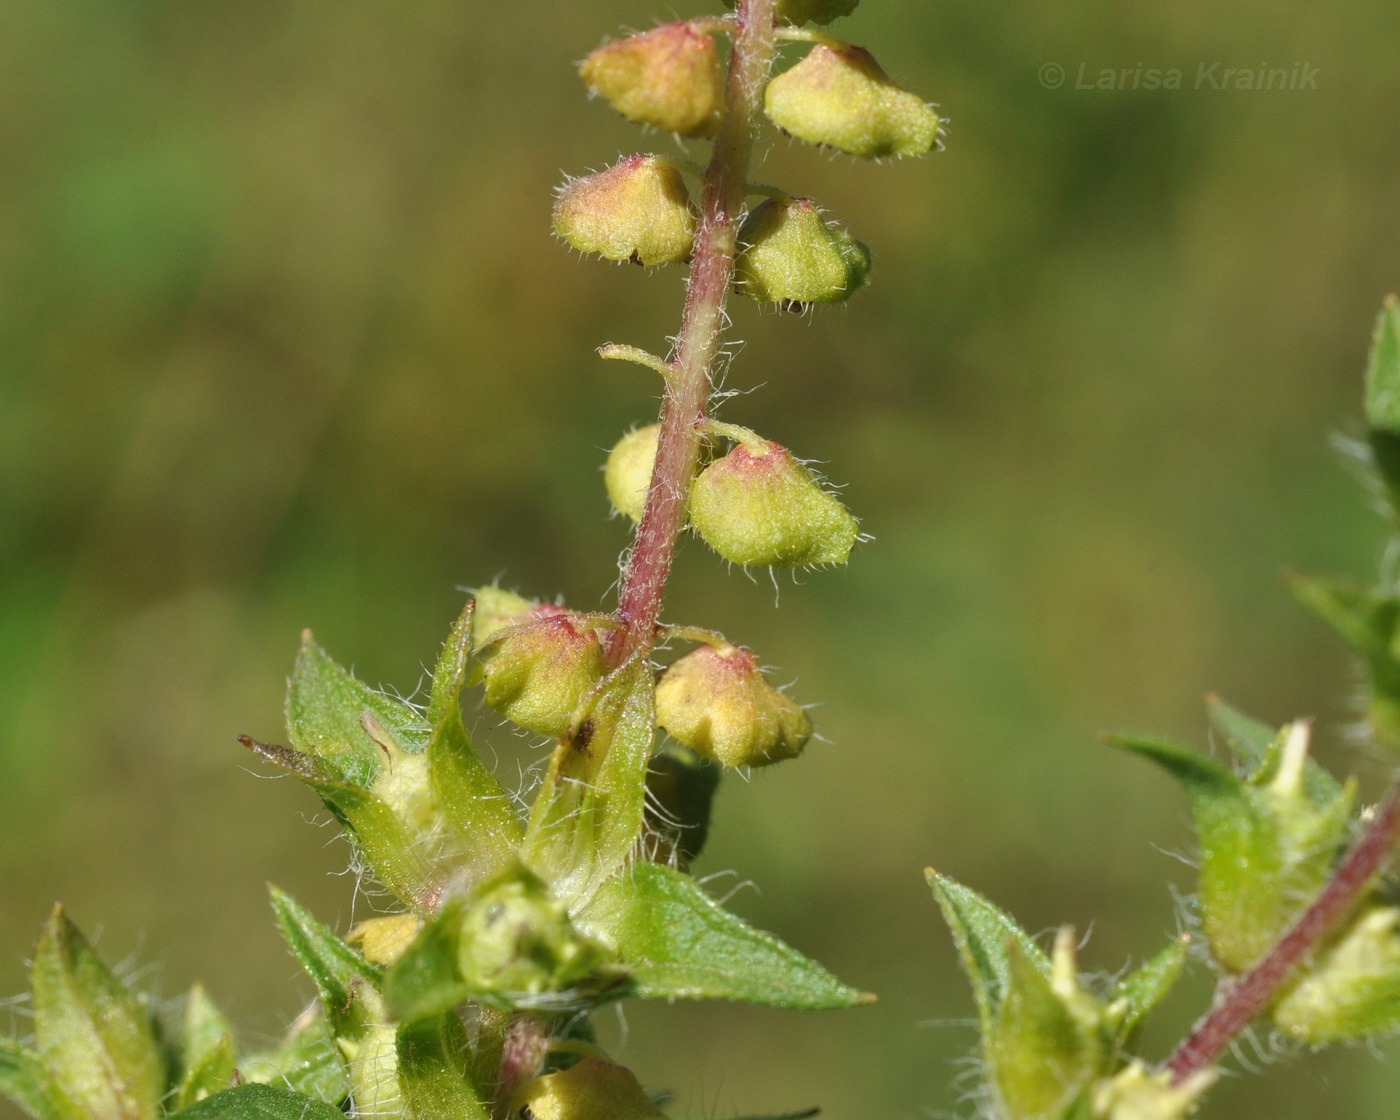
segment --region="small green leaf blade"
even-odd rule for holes
[[[343,1112],[315,1098],[261,1083],[249,1083],[214,1094],[173,1114],[179,1120],[346,1120]]]
[[[231,1026],[200,985],[196,984],[192,989],[187,1001],[181,1035],[179,1076],[174,1108],[183,1108],[231,1085],[236,1063],[236,1053]]]
[[[1400,303],[1393,293],[1386,297],[1376,323],[1366,376],[1365,395],[1365,410],[1366,422],[1371,429],[1400,435]]]
[[[1181,976],[1189,954],[1190,937],[1182,934],[1160,952],[1124,977],[1113,989],[1110,1004],[1122,1008],[1119,1032],[1121,1038],[1131,1038],[1151,1011],[1167,996]]]
[[[867,1003],[872,999],[836,979],[831,973],[773,936],[757,930],[716,904],[690,876],[660,864],[640,863],[606,885],[579,919],[579,925],[616,945],[620,962],[631,970],[632,994],[643,998],[686,999],[722,999],[801,1009],[836,1009]]]
[[[952,934],[966,972],[972,984],[984,1035],[990,1030],[1011,981],[1011,948],[1012,944],[1046,976],[1050,972],[1050,961],[1026,932],[1008,915],[975,891],[930,868],[926,870],[925,876]]]
[[[324,1006],[317,1000],[293,1024],[282,1043],[276,1050],[253,1056],[240,1063],[239,1071],[248,1081],[266,1084],[277,1084],[332,1105],[339,1105],[350,1093],[350,1084],[342,1053],[335,1042]]]
[[[59,1092],[93,1120],[154,1120],[165,1089],[165,1064],[146,1007],[111,972],[59,906],[55,908],[36,945],[31,975],[34,1024],[38,1051]]]
[[[269,889],[278,926],[293,955],[311,978],[327,1011],[333,1033],[338,1036],[358,1028],[359,1022],[351,1016],[361,985],[368,984],[377,987],[382,979],[382,970],[366,960],[328,927],[318,921],[290,895],[274,886]]]

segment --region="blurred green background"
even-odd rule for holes
[[[735,308],[740,352],[724,414],[823,462],[874,538],[845,570],[771,583],[728,572],[695,542],[681,553],[668,615],[750,643],[817,713],[825,737],[802,761],[726,784],[701,874],[733,871],[734,907],[882,997],[875,1008],[818,1016],[725,1006],[629,1006],[622,1055],[650,1085],[677,1087],[682,1115],[717,1117],[818,1103],[845,1120],[965,1115],[971,999],[920,873],[929,863],[978,887],[1036,929],[1093,928],[1084,963],[1108,971],[1155,950],[1176,928],[1190,834],[1184,800],[1164,779],[1095,742],[1102,728],[1150,729],[1206,746],[1202,696],[1212,688],[1269,721],[1317,715],[1323,754],[1375,782],[1383,767],[1348,741],[1355,683],[1343,651],[1289,600],[1279,576],[1289,568],[1367,575],[1383,533],[1328,442],[1354,422],[1368,332],[1383,293],[1400,283],[1400,7],[1382,0],[1150,0],[1140,4],[870,0],[841,29],[952,117],[946,152],[926,161],[867,167],[775,140],[763,177],[815,197],[875,248],[875,284],[848,306],[804,319]],[[470,585],[491,580],[587,608],[606,602],[625,528],[605,516],[600,450],[656,408],[649,375],[590,353],[607,340],[661,349],[677,322],[683,275],[581,262],[549,237],[550,188],[635,149],[672,149],[585,100],[570,65],[614,29],[692,12],[643,0],[337,0],[2,0],[0,11],[0,877],[0,994],[24,989],[23,956],[56,898],[111,956],[167,1000],[201,978],[254,1043],[269,1039],[309,994],[271,925],[263,884],[273,879],[341,927],[368,910],[309,791],[259,774],[233,738],[280,736],[280,695],[303,625],[368,680],[413,689]],[[1394,1120],[1400,1075],[1395,1046],[1290,1061],[1216,1091],[1210,1118]],[[1192,90],[1198,64],[1316,66],[1314,91]],[[1076,90],[1078,67],[1182,67],[1182,91]],[[1151,1044],[1162,1054],[1208,998],[1202,977],[1173,999]],[[537,755],[476,714],[510,781]],[[1047,61],[1066,68],[1061,89],[1037,80]]]

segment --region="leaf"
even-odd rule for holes
[[[1008,915],[977,893],[930,868],[925,875],[949,927],[974,990],[984,1037],[991,1028],[1011,980],[1010,946],[1014,945],[1045,975],[1049,974],[1051,963],[1026,932]]]
[[[400,748],[409,753],[420,753],[427,745],[428,729],[421,713],[408,704],[368,687],[331,659],[306,630],[288,689],[285,715],[291,742],[301,751],[329,761],[349,783],[368,789],[384,767],[384,748],[365,730],[364,715],[367,711]]]
[[[84,1114],[71,1103],[58,1089],[38,1053],[13,1041],[0,1039],[0,1094],[9,1098],[36,1120],[84,1120]]]
[[[616,944],[620,962],[631,970],[632,994],[644,998],[687,999],[726,999],[792,1008],[821,1009],[848,1007],[873,1000],[840,982],[828,971],[769,934],[758,931],[711,900],[691,877],[659,864],[639,863],[603,887],[592,906],[578,917],[579,925]]]
[[[335,933],[317,920],[288,894],[275,887],[270,887],[272,903],[279,928],[293,955],[312,979],[328,1015],[332,1032],[338,1037],[360,1027],[359,1018],[353,1010],[365,984],[376,986],[382,981],[382,970],[368,962]]]
[[[597,890],[622,868],[643,832],[646,776],[654,738],[654,682],[648,661],[637,656],[606,677],[578,709],[571,730],[555,750],[547,776],[533,806],[521,853],[526,863],[551,883],[557,895],[573,909],[585,905]]]
[[[330,762],[293,749],[240,737],[240,742],[269,762],[313,788],[348,832],[381,883],[405,904],[419,911],[429,909],[443,887],[447,873],[432,862],[420,835],[381,798],[346,779]]]
[[[187,1002],[181,1039],[180,1058],[180,1072],[174,1108],[184,1108],[217,1091],[229,1087],[236,1065],[236,1056],[231,1026],[200,985],[196,984],[191,991]]]
[[[469,1043],[461,1023],[454,1012],[449,1011],[437,1017],[400,1027],[397,1039],[397,1055],[399,1080],[408,1117],[436,1120],[449,1117],[453,1120],[490,1120],[489,1095],[472,1083],[469,1062]]]
[[[58,906],[41,933],[32,964],[32,998],[38,1051],[59,1092],[93,1120],[150,1120],[158,1115],[165,1087],[165,1066],[146,1007],[110,971]]]
[[[350,1093],[350,1085],[342,1054],[335,1042],[324,1006],[318,1000],[297,1018],[279,1049],[249,1058],[239,1065],[240,1072],[247,1080],[266,1084],[277,1083],[332,1105],[339,1105]]]
[[[1375,327],[1366,376],[1365,399],[1366,422],[1371,429],[1400,434],[1400,305],[1395,294],[1387,295]]]
[[[501,872],[514,861],[523,838],[523,827],[510,798],[478,755],[462,722],[458,698],[470,663],[471,637],[474,604],[470,599],[446,641],[433,678],[428,714],[433,728],[429,746],[429,774],[437,815],[449,831],[457,852],[455,871],[470,884]]]
[[[1130,1038],[1148,1015],[1173,988],[1181,975],[1189,953],[1190,938],[1184,935],[1175,939],[1168,947],[1127,975],[1114,987],[1110,1004],[1122,1007],[1122,1017],[1119,1026],[1120,1038]]]
[[[344,1114],[337,1109],[312,1097],[263,1084],[251,1083],[214,1094],[172,1115],[180,1120],[345,1120]]]
[[[1279,757],[1287,728],[1277,730],[1240,712],[1215,695],[1207,699],[1210,721],[1222,735],[1227,746],[1248,768],[1251,778],[1255,780]],[[1329,804],[1343,793],[1343,786],[1324,768],[1309,756],[1305,764],[1303,776],[1304,789],[1311,803],[1319,807]]]

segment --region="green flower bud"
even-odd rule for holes
[[[777,9],[778,17],[797,26],[808,22],[827,24],[838,18],[850,15],[859,4],[859,0],[778,0]],[[734,0],[725,0],[726,6],[732,9],[735,5]]]
[[[527,1083],[511,1107],[511,1116],[528,1116],[538,1120],[665,1120],[664,1115],[651,1100],[633,1074],[623,1067],[595,1058],[586,1058],[567,1070],[537,1078]]]
[[[608,495],[615,509],[634,522],[641,520],[656,456],[660,425],[653,424],[625,434],[609,453],[604,470],[604,480]]]
[[[520,620],[540,604],[497,586],[492,585],[472,589],[475,606],[472,622],[471,640],[473,650],[478,649],[494,635],[507,626]]]
[[[576,249],[616,261],[630,260],[649,266],[688,260],[692,250],[697,219],[684,182],[673,161],[654,155],[632,155],[604,171],[568,182],[558,193],[553,214],[553,231]]]
[[[685,22],[672,22],[640,34],[609,42],[592,52],[580,66],[580,74],[591,92],[600,95],[627,119],[688,137],[702,137],[714,135],[721,121],[724,102],[724,76],[714,39]]]
[[[743,565],[769,565],[789,567],[845,563],[858,536],[858,523],[850,513],[786,447],[759,440],[751,446],[740,445],[702,471],[692,483],[688,508],[691,521],[704,540],[725,559]]]
[[[527,619],[498,633],[483,650],[486,702],[520,727],[555,737],[563,736],[580,701],[605,675],[606,667],[603,650],[594,626],[588,619],[559,607],[548,605],[535,608]]]
[[[1102,1081],[1094,1087],[1092,1094],[1093,1116],[1098,1120],[1184,1120],[1194,1114],[1202,1096],[1218,1078],[1218,1072],[1210,1069],[1198,1071],[1177,1084],[1173,1084],[1173,1075],[1167,1070],[1153,1072],[1138,1060],[1134,1060],[1114,1077]]]
[[[798,307],[815,302],[840,303],[868,282],[870,267],[869,248],[842,230],[824,221],[815,205],[809,199],[765,200],[748,215],[739,232],[740,249],[735,264],[736,289],[760,302],[771,302]]]
[[[601,949],[573,926],[564,904],[552,897],[546,884],[523,867],[516,867],[481,885],[468,899],[460,914],[457,947],[457,966],[462,980],[475,994],[500,993],[517,1002],[521,995],[539,995],[564,991],[582,982],[606,963]]]
[[[1363,912],[1308,973],[1276,1006],[1271,1014],[1276,1025],[1292,1037],[1313,1046],[1393,1032],[1400,1024],[1400,909],[1388,906],[1373,906]]]
[[[770,684],[760,670],[755,655],[747,649],[727,644],[720,646],[704,644],[677,660],[661,675],[656,692],[656,722],[680,742],[704,758],[712,758],[726,766],[762,766],[798,756],[814,731],[810,719],[801,707]]]
[[[806,142],[830,147],[866,159],[925,154],[937,144],[941,122],[935,110],[915,95],[894,83],[866,49],[851,45],[833,46],[818,44],[802,61],[770,82],[765,93],[765,112],[780,129]]]

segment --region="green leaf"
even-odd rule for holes
[[[1180,978],[1189,953],[1190,938],[1184,935],[1177,938],[1165,949],[1123,978],[1114,988],[1110,1001],[1115,1010],[1121,1008],[1121,1018],[1118,1025],[1120,1038],[1131,1038],[1146,1017],[1166,996]]]
[[[522,849],[523,860],[551,883],[557,895],[573,909],[583,905],[623,867],[642,834],[644,824],[646,775],[654,738],[654,679],[647,659],[637,656],[606,677],[580,706],[570,731],[554,751],[548,773],[534,804]]]
[[[437,815],[449,832],[457,854],[453,861],[459,878],[471,884],[501,872],[514,861],[523,838],[523,827],[510,798],[475,751],[460,715],[459,696],[470,662],[474,602],[469,601],[448,637],[434,674],[428,713],[433,729],[429,745],[429,776]]]
[[[1094,1023],[1084,1023],[1054,989],[1037,962],[1026,954],[1016,938],[1006,940],[1007,981],[993,1025],[984,1035],[984,1053],[991,1070],[991,1079],[1006,1120],[1060,1120],[1067,1115],[1075,1115],[1078,1099],[1103,1071],[1109,1055]]]
[[[422,713],[408,704],[366,686],[327,655],[306,630],[287,693],[286,720],[291,741],[298,750],[329,761],[345,780],[362,788],[369,788],[385,766],[384,747],[365,730],[365,713],[369,713],[400,748],[409,753],[419,753],[427,746],[428,728]]]
[[[791,1008],[822,1009],[847,1007],[872,1000],[837,980],[828,971],[769,934],[756,930],[715,903],[691,877],[662,865],[641,862],[606,885],[588,910],[578,917],[579,925],[616,945],[620,962],[631,970],[632,994],[642,998],[735,1000]]]
[[[365,993],[365,985],[377,988],[382,980],[382,969],[366,960],[333,931],[316,919],[287,893],[275,887],[270,887],[271,900],[279,928],[293,955],[311,978],[326,1009],[332,1031],[338,1037],[355,1031],[362,1024],[356,1007]]]
[[[250,1083],[214,1094],[174,1114],[180,1120],[345,1120],[344,1113],[316,1098],[262,1084]]]
[[[460,1019],[450,1011],[439,1016],[400,1027],[397,1039],[397,1056],[399,1079],[407,1115],[412,1120],[490,1120],[489,1094],[472,1082],[469,1058],[470,1046]]]
[[[1400,908],[1372,906],[1363,909],[1310,967],[1297,984],[1280,1000],[1271,1013],[1275,1024],[1291,1037],[1313,1046],[1394,1033],[1400,1026]]]
[[[317,1000],[294,1022],[282,1044],[276,1050],[251,1057],[240,1063],[240,1073],[249,1081],[267,1084],[279,1084],[332,1105],[339,1105],[350,1093],[350,1085],[342,1054],[335,1042],[324,1006]]]
[[[1251,779],[1258,782],[1279,762],[1288,728],[1275,729],[1240,712],[1215,695],[1208,698],[1209,719],[1222,736],[1228,748],[1245,764]],[[1324,768],[1309,756],[1304,766],[1303,785],[1309,799],[1317,808],[1327,805],[1343,794],[1343,786]]]
[[[192,989],[187,1001],[181,1038],[179,1078],[174,1107],[184,1108],[213,1093],[230,1086],[236,1065],[236,1053],[230,1024],[208,997],[201,985],[196,984]]]
[[[1011,980],[1010,952],[1013,945],[1046,976],[1050,972],[1050,962],[1026,932],[1008,915],[977,893],[930,868],[925,875],[951,932],[974,990],[984,1037],[991,1028]]]
[[[38,1051],[59,1092],[93,1120],[154,1120],[165,1088],[165,1066],[146,1007],[110,971],[58,906],[41,933],[32,964],[32,998]]]
[[[1400,434],[1400,305],[1395,294],[1387,295],[1376,324],[1366,377],[1365,398],[1365,413],[1368,426],[1376,430]]]
[[[59,1091],[38,1053],[13,1041],[0,1039],[0,1093],[9,1098],[36,1120],[84,1120],[84,1114]]]
[[[384,990],[392,1015],[403,1021],[441,1014],[467,999],[495,1008],[565,1009],[589,1005],[616,991],[626,976],[612,964],[609,952],[576,929],[563,904],[552,896],[546,883],[518,864],[467,894],[449,897],[387,974]]]
[[[267,761],[312,787],[348,832],[380,882],[408,906],[419,911],[428,910],[448,879],[448,871],[434,861],[442,853],[429,850],[422,833],[403,819],[385,800],[346,779],[329,761],[293,749],[242,737],[239,741]]]

